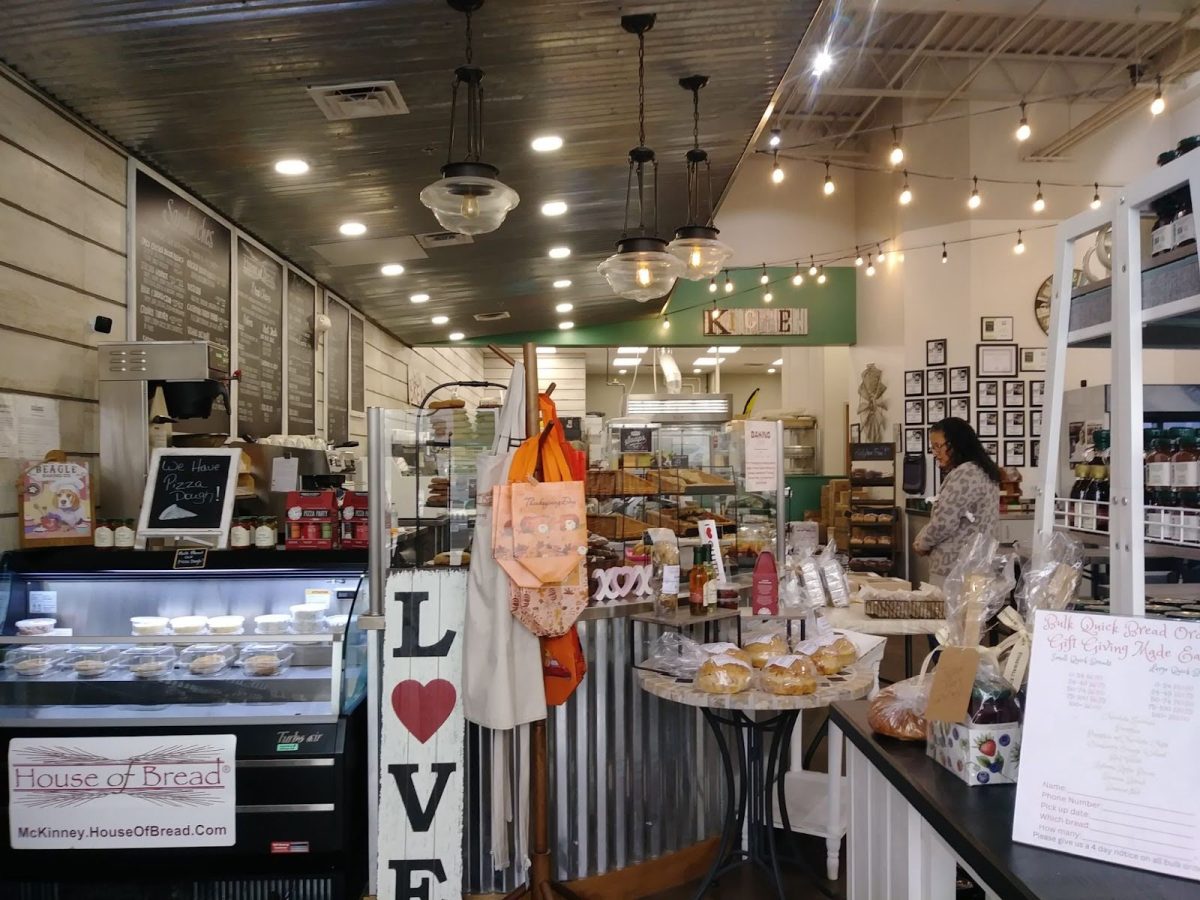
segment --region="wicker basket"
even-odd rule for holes
[[[864,603],[866,615],[871,618],[900,619],[945,619],[945,601],[938,599],[926,599],[918,600],[898,598],[870,597]]]
[[[613,541],[632,540],[642,539],[645,530],[649,527],[645,522],[619,514],[597,514],[587,516],[588,530]]]

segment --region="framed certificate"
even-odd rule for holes
[[[999,343],[993,344],[982,343],[977,345],[977,352],[976,373],[978,378],[992,378],[1015,377],[1018,373],[1018,348],[1016,344]]]

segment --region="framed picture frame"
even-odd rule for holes
[[[1047,347],[1021,347],[1020,351],[1019,372],[1045,372],[1047,365]]]
[[[1040,440],[1035,439],[1030,441],[1030,457],[1029,466],[1036,468],[1040,466]]]
[[[1009,316],[996,316],[992,317],[981,317],[980,342],[1011,342],[1013,338],[1014,318]]]
[[[947,403],[945,398],[930,398],[926,400],[927,408],[926,419],[927,424],[931,426],[946,418],[947,410]]]
[[[999,447],[998,442],[993,440],[981,441],[981,444],[988,455],[998,464],[1000,464]]]
[[[1029,383],[1029,389],[1030,393],[1029,404],[1031,407],[1040,408],[1044,406],[1044,400],[1045,380],[1031,380]]]
[[[1023,440],[1004,440],[1004,467],[1021,468],[1026,466],[1026,442]]]
[[[970,394],[971,369],[969,365],[960,367],[951,367],[949,370],[949,390],[951,394]]]
[[[976,405],[978,409],[999,408],[999,382],[994,380],[982,381],[976,381]]]
[[[909,370],[905,372],[904,381],[904,397],[919,397],[924,395],[925,391],[925,375],[924,370]]]
[[[1005,408],[1025,408],[1025,388],[1026,382],[1022,380],[1012,380],[1010,381],[1004,381],[1003,404]]]
[[[1004,438],[1022,438],[1026,436],[1026,414],[1024,410],[1006,410],[1004,413]]]
[[[999,436],[999,412],[994,410],[981,410],[977,412],[976,429],[978,436],[982,438],[995,438]]]
[[[1030,410],[1029,417],[1029,436],[1035,438],[1040,438],[1042,435],[1043,415],[1043,411],[1039,409]]]
[[[22,548],[83,545],[91,545],[93,541],[94,516],[89,465],[86,461],[69,461],[60,455],[50,459],[22,461],[17,487],[20,525],[19,542]]]
[[[914,454],[918,454],[925,453],[927,446],[924,428],[905,428],[905,453]]]
[[[947,352],[947,339],[943,338],[939,339],[926,340],[926,368],[937,367],[946,365]]]
[[[993,378],[1016,377],[1018,373],[1018,345],[1010,343],[977,344],[976,378]]]
[[[949,399],[948,416],[958,418],[969,423],[971,420],[971,407],[969,396],[952,396]]]
[[[849,435],[850,443],[859,443],[860,441],[861,427],[859,423],[850,424],[850,431]]]
[[[920,399],[910,399],[905,401],[904,408],[904,424],[908,426],[925,424],[925,401]]]
[[[947,368],[936,368],[927,370],[926,379],[926,393],[930,395],[943,395],[947,393]]]

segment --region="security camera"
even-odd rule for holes
[[[313,329],[315,334],[319,336],[331,330],[332,324],[330,317],[324,314],[318,314],[313,317]]]
[[[111,334],[113,326],[113,319],[106,316],[96,315],[91,324],[92,328],[96,333],[105,334]]]

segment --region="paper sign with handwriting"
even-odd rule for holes
[[[1195,764],[1195,741],[1200,732],[1200,624],[1180,621],[1039,611],[1035,619],[1020,774],[1014,819],[1013,840],[1112,863],[1200,881],[1200,771]]]

